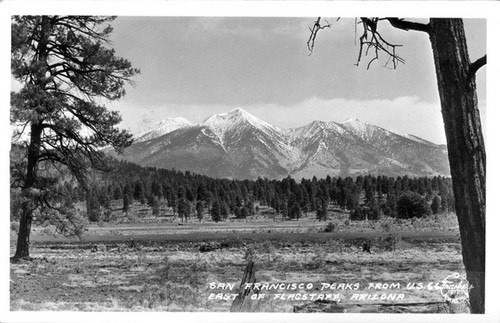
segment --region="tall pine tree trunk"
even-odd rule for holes
[[[23,202],[22,211],[19,228],[17,241],[16,252],[13,258],[29,258],[29,246],[31,227],[33,210],[28,206],[29,202]]]
[[[17,241],[16,252],[13,258],[25,258],[29,257],[29,245],[31,229],[31,226],[33,218],[34,205],[36,204],[36,197],[32,190],[36,182],[37,164],[40,152],[41,135],[42,129],[40,125],[32,125],[30,135],[30,143],[27,154],[27,170],[22,191],[22,210]]]
[[[22,191],[23,202],[23,206],[18,235],[16,251],[14,258],[22,258],[29,257],[29,244],[34,208],[36,196],[32,191],[36,183],[37,173],[37,166],[40,153],[42,128],[43,119],[41,118],[36,122],[31,124],[30,131],[30,140],[27,153],[27,165],[26,174]],[[51,29],[50,20],[48,16],[42,16],[40,26],[40,33],[38,41],[37,60],[39,64],[47,64],[47,49]],[[39,73],[33,80],[34,85],[40,89],[44,90],[48,81],[45,73]],[[39,106],[31,106],[30,108],[34,110]]]
[[[477,102],[475,76],[471,70],[462,19],[431,19],[430,23],[431,29],[429,34],[433,51],[442,112],[447,140],[449,161],[453,183],[453,189],[455,197],[455,203],[461,237],[463,258],[468,280],[472,287],[469,293],[472,313],[484,313],[485,283],[485,207],[486,157]]]

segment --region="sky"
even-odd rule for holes
[[[118,102],[106,102],[110,108],[120,111],[123,117],[122,127],[137,133],[165,118],[183,117],[196,124],[214,114],[226,112],[239,107],[271,124],[283,128],[301,127],[315,120],[341,122],[352,117],[400,134],[412,134],[439,144],[446,143],[440,108],[430,42],[424,33],[402,31],[381,24],[379,30],[389,42],[404,45],[396,50],[406,61],[395,69],[385,66],[386,56],[366,67],[373,56],[363,57],[359,66],[355,66],[358,54],[360,30],[356,30],[356,20],[352,18],[325,18],[332,26],[319,32],[313,54],[305,46],[316,18],[222,17],[119,17],[113,23],[114,30],[111,36],[111,45],[118,55],[131,61],[133,66],[141,69],[141,74],[134,78],[134,86],[126,86],[127,95]],[[486,52],[486,21],[482,19],[465,20],[471,60],[477,59]],[[478,95],[485,126],[485,68],[478,71]]]
[[[411,31],[407,32],[384,26],[379,29],[389,42],[404,45],[398,49],[398,54],[406,60],[395,69],[384,66],[387,58],[383,57],[366,68],[371,56],[363,57],[360,66],[355,66],[358,54],[360,30],[356,30],[355,18],[323,18],[331,23],[331,28],[322,30],[317,38],[314,53],[310,53],[306,45],[314,18],[224,17],[118,17],[113,24],[112,44],[118,55],[128,59],[141,70],[141,74],[134,78],[135,86],[128,86],[125,98],[110,105],[121,112],[123,117],[122,127],[136,132],[164,118],[183,117],[194,123],[201,122],[212,114],[225,112],[240,107],[269,123],[282,128],[300,127],[314,120],[342,122],[351,116],[401,134],[409,133],[440,144],[445,141],[430,42],[425,34]],[[486,52],[486,21],[481,19],[465,21],[471,60],[477,59]],[[478,95],[482,112],[484,112],[485,84],[485,73],[483,68],[478,74]]]

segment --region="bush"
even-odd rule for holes
[[[349,219],[352,221],[360,221],[365,220],[365,215],[362,208],[358,206],[353,210],[350,211],[350,215]]]
[[[384,250],[390,250],[395,251],[397,246],[401,240],[401,236],[398,227],[394,225],[393,221],[387,219],[378,223],[381,234],[378,238],[379,247]]]
[[[169,279],[171,275],[172,264],[167,256],[166,256],[162,259],[161,263],[164,264],[158,268],[156,272],[156,274],[159,278],[159,282],[163,284],[170,280]]]
[[[395,251],[398,244],[401,240],[401,235],[397,232],[393,232],[391,233],[387,233],[383,235],[379,236],[378,240],[380,248],[386,250],[390,250]]]
[[[324,232],[334,232],[334,231],[336,227],[336,225],[334,223],[330,222],[329,222],[326,227],[325,226]]]
[[[397,217],[405,219],[414,218],[419,218],[430,214],[431,210],[424,197],[416,193],[412,192],[408,192],[403,194],[398,198],[396,207],[397,211]]]
[[[267,254],[267,260],[269,264],[271,261],[271,256],[274,252],[275,249],[274,248],[273,244],[268,240],[266,240],[262,245],[262,251]]]
[[[138,218],[135,214],[129,213],[128,213],[126,217],[127,218],[127,222],[130,223],[136,223],[140,220]]]
[[[309,263],[304,264],[304,266],[306,269],[310,269],[315,270],[319,269],[325,266],[326,264],[326,253],[319,251],[317,251],[314,256]]]
[[[238,234],[234,233],[232,233],[225,239],[224,240],[222,244],[226,247],[229,248],[237,248],[243,245],[244,245],[244,243],[240,236]]]

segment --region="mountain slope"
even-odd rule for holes
[[[290,175],[296,178],[332,175],[350,176],[367,173],[389,175],[449,175],[449,170],[446,150],[440,146],[411,135],[403,136],[393,133],[382,128],[353,119],[340,123],[315,121],[302,127],[293,129],[280,129],[265,122],[238,108],[226,113],[213,115],[197,125],[191,124],[186,120],[174,124],[181,126],[168,128],[163,125],[143,135],[127,150],[122,158],[142,165],[191,171],[215,177],[244,178],[254,179],[258,177],[279,178]]]
[[[140,142],[150,140],[171,132],[180,128],[186,128],[195,125],[184,118],[180,117],[176,118],[171,118],[163,120],[157,123],[150,129],[142,132],[134,136],[134,142]]]

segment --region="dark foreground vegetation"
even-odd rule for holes
[[[216,179],[191,173],[172,170],[141,167],[135,164],[123,161],[114,161],[110,172],[96,173],[88,183],[86,189],[69,178],[57,185],[48,197],[51,207],[39,212],[37,219],[42,222],[55,222],[60,232],[68,235],[78,233],[78,223],[91,222],[113,222],[116,218],[117,211],[121,210],[123,215],[128,215],[133,204],[140,205],[156,218],[172,214],[184,221],[190,218],[203,219],[206,214],[215,222],[223,221],[230,217],[242,219],[260,212],[258,208],[265,208],[267,213],[280,220],[291,219],[297,220],[307,214],[313,212],[318,220],[326,220],[327,209],[331,204],[349,212],[351,220],[377,220],[387,217],[406,219],[423,217],[427,215],[454,211],[454,202],[450,179],[439,176],[414,178],[365,175],[345,178],[328,176],[322,179],[313,178],[297,181],[290,177],[279,180],[271,180],[259,178],[255,181],[249,180]],[[15,203],[20,203],[16,190],[12,190],[12,207],[11,221],[17,221],[20,212]],[[66,218],[53,215],[62,211],[66,211]],[[144,212],[138,214],[134,212],[130,217],[141,217]],[[45,215],[44,211],[52,216]],[[70,212],[73,216],[67,217]],[[79,208],[74,205],[84,206]]]

